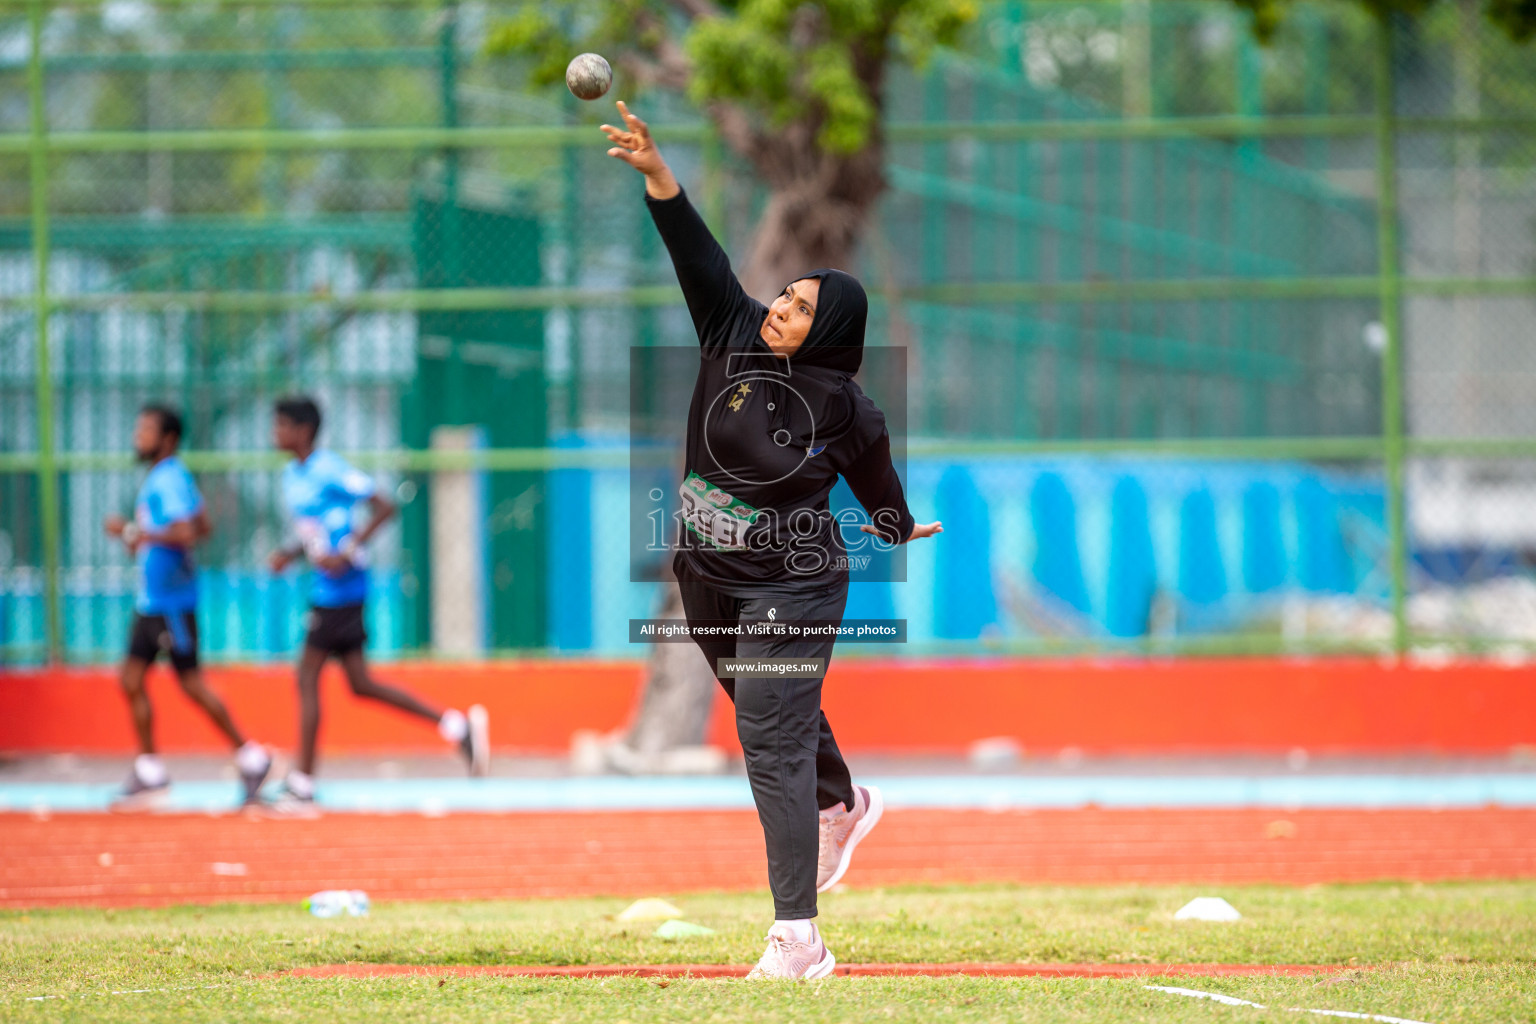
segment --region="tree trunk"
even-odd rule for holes
[[[748,294],[768,304],[787,284],[811,270],[826,267],[854,272],[853,257],[867,222],[869,204],[856,204],[825,194],[812,196],[798,186],[772,191],[753,237],[749,251],[739,276]]]
[[[815,143],[817,125],[804,122],[767,137],[754,134],[743,140],[722,123],[726,137],[737,151],[749,159],[769,189],[769,198],[738,276],[748,294],[767,303],[791,281],[810,270],[827,267],[853,272],[853,257],[886,184],[882,172],[884,141],[876,133],[865,148],[848,156],[823,153]]]
[[[709,717],[718,687],[713,668],[695,643],[653,643],[647,662],[647,679],[635,717],[622,740],[635,754],[652,758],[668,750],[704,744]],[[663,584],[662,601],[657,617],[664,619],[682,619],[685,615],[677,583],[669,581]]]

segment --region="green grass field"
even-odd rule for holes
[[[1536,1020],[1536,882],[1307,887],[1102,888],[973,887],[854,890],[822,897],[823,932],[840,961],[1027,961],[1325,963],[1372,967],[1319,978],[1191,978],[1161,982],[1263,1002],[1269,1009],[1222,1005],[1147,990],[1145,980],[1031,979],[835,979],[803,985],[716,980],[424,978],[369,980],[265,977],[288,968],[344,962],[495,964],[751,962],[761,950],[768,901],[764,894],[696,895],[674,900],[690,920],[716,928],[714,936],[675,941],[653,938],[655,923],[625,924],[612,919],[627,900],[585,899],[520,902],[376,905],[368,918],[318,920],[294,906],[229,905],[152,910],[0,912],[0,1020],[481,1021],[931,1021],[1238,1022],[1329,1018],[1285,1012],[1286,1007],[1335,1009],[1433,1022]],[[1218,891],[1245,913],[1233,924],[1174,922],[1171,914],[1191,896]]]

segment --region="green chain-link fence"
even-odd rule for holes
[[[911,552],[908,586],[860,589],[849,611],[907,617],[913,650],[1128,651],[1527,650],[1536,640],[1531,498],[1536,497],[1536,344],[1536,59],[1450,0],[1416,22],[1385,25],[1356,6],[1297,4],[1272,46],[1254,43],[1244,14],[1222,2],[1049,2],[990,6],[963,51],[888,84],[888,194],[862,245],[859,269],[875,299],[871,342],[909,348],[908,487],[920,515],[945,518],[946,536]],[[631,173],[604,156],[596,109],[524,86],[516,63],[483,56],[485,34],[513,8],[493,4],[35,2],[0,7],[0,412],[0,660],[115,658],[131,604],[132,566],[99,527],[106,512],[128,510],[139,477],[127,449],[133,413],[147,399],[176,403],[217,531],[201,554],[203,646],[216,659],[287,657],[300,634],[298,581],[267,574],[263,557],[282,537],[268,411],[278,393],[309,390],[326,406],[325,443],[381,474],[404,511],[378,541],[370,625],[380,653],[445,652],[445,608],[476,617],[469,650],[626,653],[627,618],[651,613],[654,591],[628,581],[628,555],[606,525],[629,515],[625,450],[631,346],[689,344],[688,320]],[[743,253],[763,196],[686,101],[656,92],[637,99],[682,177],[733,254]],[[476,577],[445,579],[447,562]]]

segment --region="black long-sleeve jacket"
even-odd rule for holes
[[[798,391],[791,357],[787,372],[758,334],[769,310],[744,292],[725,254],[684,193],[663,201],[647,197],[647,206],[672,259],[700,344],[700,366],[687,417],[686,478],[680,488],[684,528],[678,530],[678,568],[732,596],[758,596],[764,593],[806,594],[846,585],[848,576],[842,530],[830,514],[828,497],[840,474],[869,514],[883,545],[900,544],[909,538],[914,522],[892,461],[884,413],[850,380],[830,396]],[[785,395],[829,421],[813,446],[789,444],[769,405]],[[848,544],[872,546],[876,539],[849,526]]]

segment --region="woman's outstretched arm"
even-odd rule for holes
[[[620,101],[617,105],[625,127],[601,126],[613,146],[607,154],[628,163],[645,177],[647,206],[669,253],[702,346],[707,348],[725,344],[740,318],[760,321],[767,311],[747,296],[731,268],[728,258],[682,190],[645,124]]]
[[[889,435],[885,432],[841,473],[850,488],[871,517],[873,525],[861,525],[861,531],[877,536],[891,544],[899,544],[933,535],[942,532],[942,524],[938,522],[923,524],[916,523],[907,505],[901,483],[892,462]]]

